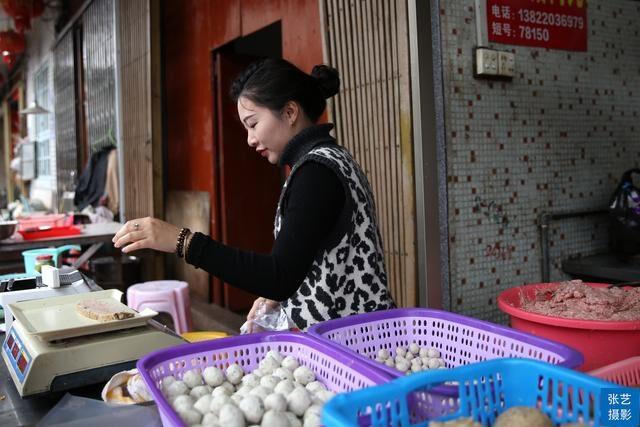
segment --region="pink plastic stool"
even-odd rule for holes
[[[158,312],[164,312],[170,315],[173,320],[175,331],[179,334],[190,331],[192,327],[190,312],[190,302],[188,289],[188,285],[185,281],[165,280],[140,283],[130,286],[127,291],[127,302],[128,306],[136,310],[140,311],[147,307]]]

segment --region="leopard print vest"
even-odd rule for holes
[[[342,216],[347,215],[347,231],[335,246],[319,251],[302,283],[293,296],[282,302],[282,307],[299,329],[305,330],[314,323],[355,314],[393,308],[395,305],[387,289],[387,278],[384,261],[381,236],[378,227],[373,195],[369,184],[362,170],[347,150],[334,144],[315,147],[296,162],[282,189],[275,218],[274,233],[276,238],[281,227],[289,182],[294,178],[297,170],[307,161],[318,161],[330,168],[340,179],[345,190],[346,202],[351,208],[343,210]]]

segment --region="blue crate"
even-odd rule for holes
[[[462,417],[470,417],[486,426],[492,425],[498,415],[513,406],[537,407],[546,414],[556,423],[580,422],[599,427],[601,410],[600,396],[601,390],[620,386],[572,370],[547,363],[528,359],[495,359],[446,370],[427,371],[410,375],[382,385],[336,396],[324,406],[322,419],[325,426],[396,426],[400,427],[425,426],[432,420],[445,421]],[[435,387],[446,383],[457,382],[459,398],[438,394]]]

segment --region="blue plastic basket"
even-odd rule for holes
[[[492,425],[500,413],[513,406],[537,407],[556,423],[581,422],[595,427],[599,426],[601,410],[600,403],[600,391],[605,388],[620,388],[620,386],[571,370],[544,362],[525,359],[497,359],[468,365],[449,370],[440,370],[423,372],[397,379],[386,384],[336,396],[324,406],[322,420],[325,426],[390,426],[407,427],[417,425],[426,426],[430,420],[446,421],[463,417],[470,417],[486,426]],[[459,395],[458,399],[430,394],[431,389],[443,383],[456,381]]]

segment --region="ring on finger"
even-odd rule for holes
[[[134,230],[138,231],[140,227],[139,223],[135,223],[133,224]]]

